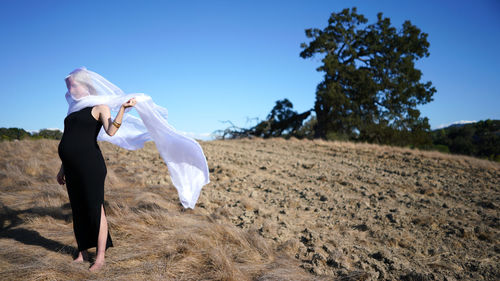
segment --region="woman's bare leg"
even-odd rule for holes
[[[77,258],[72,261],[76,262],[88,261],[88,251],[86,250],[82,250],[84,251],[80,251]]]
[[[96,271],[100,269],[105,263],[105,258],[104,260],[107,238],[108,230],[107,219],[106,219],[103,206],[101,204],[101,215],[100,228],[98,236],[97,251],[96,259],[94,263],[89,269],[91,271]]]

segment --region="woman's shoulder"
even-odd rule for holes
[[[110,110],[109,106],[105,104],[99,104],[101,105],[96,105],[93,107],[97,109],[95,110],[101,111],[99,112],[105,111],[109,112]]]
[[[95,119],[95,116],[104,116],[105,118],[111,114],[110,111],[109,106],[105,104],[100,104],[102,105],[96,105],[92,107],[91,112]]]

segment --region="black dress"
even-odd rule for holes
[[[93,247],[97,247],[101,216],[101,206],[104,202],[104,184],[107,171],[105,163],[100,149],[97,143],[97,136],[103,124],[94,118],[91,113],[92,107],[87,107],[70,114],[64,119],[64,130],[63,135],[58,147],[58,153],[63,165],[67,189],[73,216],[73,228],[79,252]],[[106,245],[106,250],[113,245],[108,229]]]

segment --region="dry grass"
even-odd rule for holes
[[[106,267],[101,273],[93,274],[88,271],[89,263],[71,264],[72,257],[76,252],[70,208],[65,186],[59,186],[54,178],[61,163],[57,154],[58,141],[49,140],[0,142],[0,273],[3,280],[74,280],[78,279],[113,280],[366,280],[388,279],[425,280],[481,279],[492,280],[500,274],[499,213],[500,164],[470,157],[378,145],[276,138],[268,140],[250,139],[201,142],[209,163],[211,183],[205,186],[195,210],[184,210],[180,204],[166,167],[152,142],[138,151],[128,151],[104,142],[99,142],[108,168],[105,190],[106,207],[110,231],[115,247],[109,248],[106,255]]]

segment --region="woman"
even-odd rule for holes
[[[94,271],[104,266],[104,251],[113,245],[107,226],[104,205],[104,183],[107,171],[97,140],[106,141],[129,150],[135,150],[143,147],[146,141],[154,141],[156,147],[168,168],[171,180],[178,192],[180,202],[184,208],[194,208],[203,186],[210,182],[207,162],[201,146],[194,140],[175,130],[167,121],[167,109],[153,102],[151,97],[143,93],[126,94],[119,88],[100,75],[81,66],[69,74],[65,79],[68,90],[66,97],[69,106],[67,115],[64,121],[64,132],[58,150],[62,164],[56,180],[61,184],[66,184],[72,210],[74,231],[78,246],[79,253],[75,261],[82,261],[88,258],[87,248],[97,247],[97,258],[89,270]],[[139,114],[140,118],[127,114],[131,107],[135,108]],[[114,120],[111,119],[111,111],[118,111]]]
[[[79,253],[74,262],[80,262],[88,259],[88,248],[97,247],[97,254],[95,262],[90,268],[91,271],[98,271],[105,263],[105,250],[113,245],[109,232],[103,204],[104,198],[104,183],[107,170],[99,147],[96,140],[102,126],[109,136],[115,135],[121,125],[125,109],[136,105],[136,100],[133,98],[124,103],[113,121],[109,107],[105,105],[89,106],[68,115],[64,121],[65,128],[58,150],[62,163],[57,178],[59,184],[66,184],[72,210],[74,231],[78,246]],[[66,83],[68,90],[75,99],[80,99],[93,91],[90,85],[86,84],[77,74],[66,78]]]

